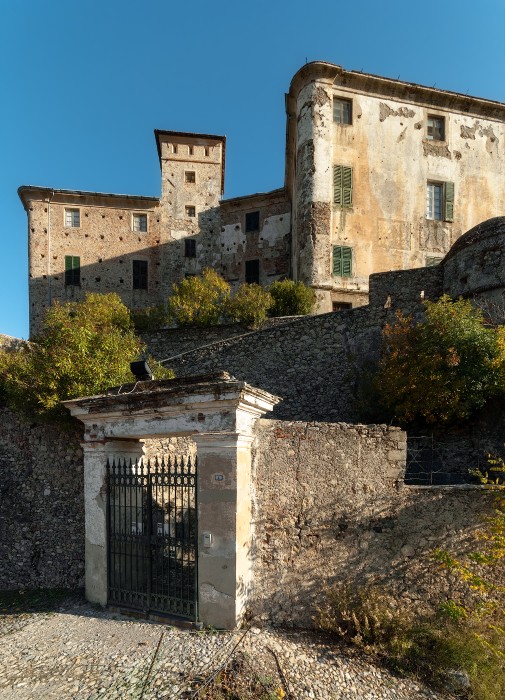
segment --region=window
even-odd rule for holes
[[[245,262],[245,280],[247,284],[259,284],[259,260],[251,260]]]
[[[439,265],[443,258],[438,256],[427,256],[425,260],[425,265],[426,267],[430,267]]]
[[[189,145],[188,150],[189,155],[193,155],[194,154],[194,150],[193,146],[190,146]]]
[[[195,183],[196,181],[196,175],[195,171],[185,171],[185,182],[188,183]]]
[[[65,256],[65,286],[80,286],[80,257],[76,256]]]
[[[350,100],[339,98],[333,98],[333,118],[334,122],[342,124],[352,124],[352,101]]]
[[[337,276],[348,277],[352,277],[352,248],[341,246],[333,246],[333,275]]]
[[[333,178],[334,194],[333,201],[336,206],[345,207],[352,207],[353,201],[352,191],[353,181],[352,167],[350,167],[339,165],[333,165]]]
[[[452,223],[454,216],[454,183],[450,182],[440,183],[428,181],[427,185],[426,200],[426,218],[432,220],[444,220]]]
[[[148,262],[143,260],[132,260],[132,275],[133,289],[137,289],[148,290]]]
[[[185,239],[185,257],[188,258],[195,258],[196,256],[196,240],[192,239]]]
[[[254,212],[248,213],[245,216],[245,232],[254,232],[259,230],[259,210]]]
[[[196,215],[196,210],[195,206],[189,205],[185,207],[186,217],[190,218],[194,218]]]
[[[427,140],[434,140],[445,141],[445,121],[444,117],[428,115],[427,124]]]
[[[336,301],[332,302],[332,308],[333,312],[335,312],[345,310],[352,309],[352,303],[346,302],[334,302]]]
[[[80,210],[76,208],[77,209],[72,209],[66,208],[65,211],[65,224],[64,222],[65,227],[80,227]]]
[[[133,231],[138,232],[147,232],[147,214],[133,214],[133,218],[132,225]]]

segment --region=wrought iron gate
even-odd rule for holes
[[[144,611],[167,613],[197,620],[197,560],[196,459],[170,455],[154,462],[117,460],[107,462],[108,560],[108,603]]]

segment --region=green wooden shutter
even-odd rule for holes
[[[343,167],[342,186],[343,186],[342,207],[352,207],[352,167]]]
[[[454,183],[450,182],[445,182],[445,220],[451,223],[454,219],[454,189],[455,191]]]
[[[343,174],[343,166],[339,165],[333,165],[333,188],[334,186],[333,200],[334,204],[338,206],[342,206],[343,198],[342,186]]]
[[[333,165],[333,186],[334,190],[333,195],[333,201],[335,205],[342,207],[352,207],[352,168],[350,167],[339,165]]]
[[[348,277],[352,275],[352,249],[348,247],[342,247],[342,276]]]
[[[333,275],[348,277],[352,276],[352,248],[340,246],[333,246]]]

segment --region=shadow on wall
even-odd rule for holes
[[[414,601],[419,608],[428,608],[449,593],[448,579],[429,555],[439,546],[460,554],[469,547],[476,530],[493,507],[493,494],[479,486],[425,487],[404,486],[405,460],[405,434],[398,429],[380,426],[290,423],[262,419],[257,426],[254,459],[254,534],[252,554],[255,575],[253,612],[282,624],[310,626],[317,604],[324,596],[324,586],[328,583],[350,582],[360,585],[371,579],[387,586],[399,600]]]

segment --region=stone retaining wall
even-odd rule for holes
[[[408,487],[403,485],[405,434],[396,427],[309,423],[262,420],[257,424],[254,451],[254,593],[253,612],[276,623],[309,626],[326,583],[349,581],[360,583],[371,578],[387,583],[405,603],[414,603],[422,608],[449,594],[448,580],[429,557],[433,549],[443,546],[460,553],[471,544],[476,530],[492,507],[493,494],[479,486],[439,487]]]
[[[38,423],[25,423],[7,408],[0,408],[0,533],[0,589],[39,588],[51,587],[78,588],[83,585],[84,563],[84,512],[82,451],[79,444],[80,433],[63,433],[56,428]]]
[[[147,344],[150,352],[156,359],[161,360],[181,354],[212,343],[218,343],[229,338],[250,334],[252,329],[241,324],[227,324],[219,326],[166,328],[155,331],[141,333],[142,337]],[[275,327],[289,322],[300,317],[280,317],[265,320],[261,327],[262,329]]]
[[[288,420],[355,421],[359,413],[356,397],[357,368],[377,357],[380,344],[381,326],[394,315],[386,309],[364,307],[352,310],[301,318],[277,327],[261,330],[244,337],[226,339],[209,347],[197,349],[166,364],[173,369],[177,377],[222,370],[283,398],[283,402],[276,406],[273,416]]]

